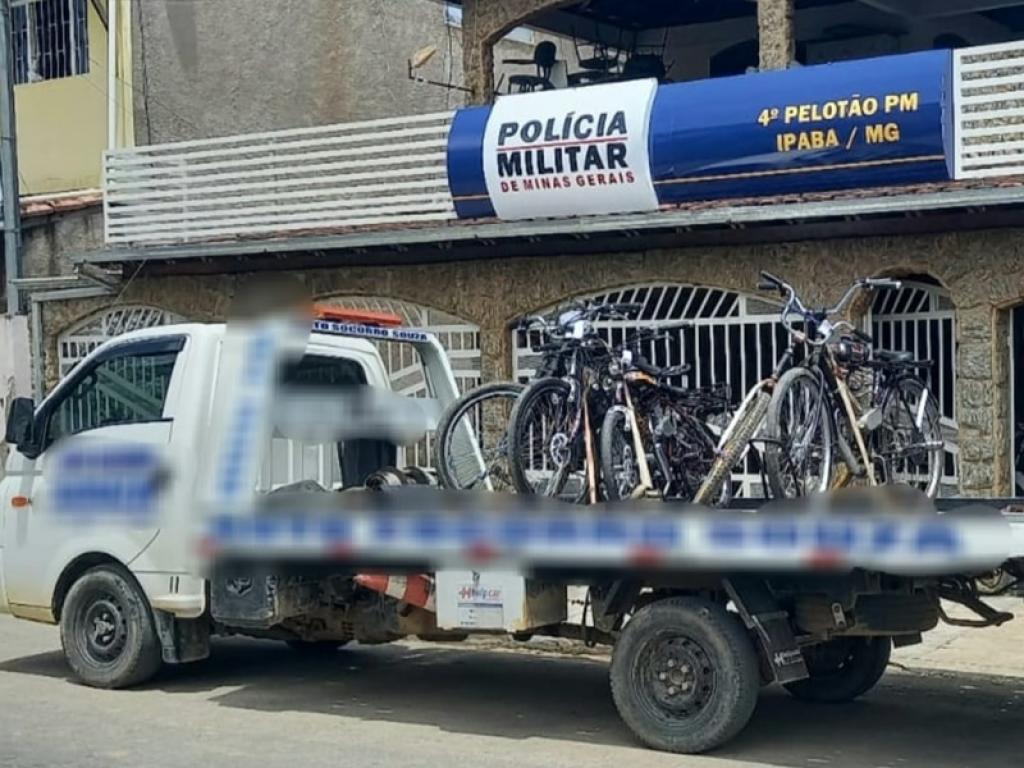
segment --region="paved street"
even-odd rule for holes
[[[617,716],[607,690],[605,661],[598,657],[418,644],[346,649],[329,659],[302,658],[281,643],[229,639],[217,642],[212,659],[196,665],[169,669],[141,690],[106,692],[70,683],[60,652],[57,629],[1,617],[0,622],[0,766],[47,766],[161,768],[165,766],[380,766],[408,768],[423,766],[562,766],[580,768],[657,766],[887,768],[1019,768],[1024,750],[1024,620],[998,629],[971,631],[940,628],[925,645],[896,652],[890,673],[872,693],[850,706],[824,707],[798,703],[776,687],[765,689],[750,728],[714,756],[690,757],[656,753],[636,746]],[[1021,605],[1000,600],[1007,609]]]

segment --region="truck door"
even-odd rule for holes
[[[9,606],[13,614],[47,621],[56,582],[63,569],[76,557],[87,552],[102,552],[129,564],[155,537],[157,528],[99,519],[80,520],[57,507],[55,494],[47,492],[60,452],[59,441],[78,434],[97,447],[131,444],[154,447],[161,454],[170,442],[173,420],[167,416],[182,386],[183,366],[177,364],[187,340],[183,334],[131,340],[105,348],[81,363],[37,409],[34,422],[35,450],[42,451],[33,460],[13,450],[8,466],[10,476],[5,480],[3,504],[4,578]]]

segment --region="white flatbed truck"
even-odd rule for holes
[[[22,398],[11,405],[6,436],[12,447],[0,489],[0,610],[24,619],[59,624],[65,656],[77,678],[89,685],[116,689],[145,682],[163,665],[205,658],[214,634],[241,634],[282,640],[299,649],[335,648],[347,642],[380,643],[408,636],[451,641],[475,632],[554,635],[614,645],[610,689],[623,720],[644,744],[659,749],[694,753],[717,747],[739,732],[752,714],[761,685],[779,681],[795,696],[816,701],[849,701],[871,688],[883,674],[892,645],[912,644],[941,620],[941,599],[958,601],[978,613],[978,626],[1002,623],[1012,617],[987,608],[972,587],[975,576],[1000,566],[1016,577],[1024,576],[1024,518],[1012,500],[980,499],[940,501],[936,512],[832,525],[817,518],[781,518],[755,511],[697,510],[654,503],[652,513],[628,516],[568,506],[524,506],[513,497],[412,486],[374,492],[364,489],[366,478],[396,460],[395,444],[353,431],[329,445],[333,484],[327,489],[296,485],[273,492],[261,469],[274,434],[273,414],[288,398],[275,390],[283,365],[280,350],[252,346],[253,334],[235,341],[222,325],[185,324],[127,333],[98,347],[38,405]],[[388,375],[374,341],[409,344],[419,355],[431,400],[442,408],[459,395],[445,354],[430,333],[334,318],[317,320],[290,372],[296,382],[342,398],[353,385],[388,390]],[[566,590],[585,586],[588,606],[582,622],[567,622]],[[265,422],[231,447],[240,412]],[[247,391],[238,380],[260,381],[259,365],[275,374]],[[225,481],[225,460],[239,477]],[[120,519],[127,498],[131,520]]]

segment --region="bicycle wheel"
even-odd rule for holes
[[[719,442],[717,450],[718,455],[693,499],[694,503],[713,504],[727,502],[731,496],[731,475],[733,470],[746,454],[751,440],[757,433],[763,423],[771,398],[762,383],[757,385],[744,399]]]
[[[687,414],[680,417],[673,440],[671,460],[675,474],[676,492],[688,500],[693,498],[706,478],[711,475],[717,456],[717,447],[714,435],[705,422],[693,415]],[[710,501],[711,505],[722,507],[727,506],[732,497],[732,481],[722,482],[716,497]]]
[[[449,488],[467,490],[471,489],[510,490],[512,486],[508,455],[508,428],[512,407],[526,387],[514,382],[499,382],[483,385],[470,391],[449,405],[440,418],[434,440],[434,461],[442,486]]]
[[[509,456],[512,482],[518,492],[565,498],[576,501],[582,499],[587,490],[584,454],[580,429],[576,426],[578,405],[570,399],[571,390],[569,383],[559,378],[544,378],[533,382],[520,397],[512,411],[509,432]]]
[[[774,390],[767,412],[765,442],[765,468],[768,482],[773,498],[792,498],[816,492],[824,492],[829,488],[832,472],[832,439],[829,406],[819,380],[812,372],[804,368],[792,368],[781,377]]]
[[[917,378],[907,377],[899,379],[887,389],[882,402],[882,421],[872,434],[872,444],[875,455],[882,460],[887,481],[911,485],[921,490],[930,498],[934,498],[938,491],[943,468],[943,439],[937,405],[927,388]]]
[[[603,421],[601,430],[600,451],[601,472],[606,496],[609,501],[616,501],[630,498],[641,483],[640,473],[629,416],[625,408],[615,407],[608,410]]]

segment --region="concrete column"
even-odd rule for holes
[[[492,102],[494,95],[494,65],[492,36],[487,13],[488,9],[485,0],[464,0],[462,21],[463,67],[466,86],[471,89],[469,100],[470,104],[486,104]]]
[[[998,475],[1005,460],[998,449],[996,416],[997,406],[995,373],[996,367],[994,343],[995,313],[991,306],[980,305],[969,307],[958,307],[957,316],[958,351],[956,365],[956,415],[959,429],[958,440],[960,452],[960,489],[963,496],[980,496],[991,495],[997,491]]]
[[[758,0],[759,65],[762,70],[785,69],[792,63],[795,53],[794,0]]]
[[[512,361],[511,332],[501,323],[481,325],[480,330],[481,371],[483,383],[509,380],[512,376]]]

